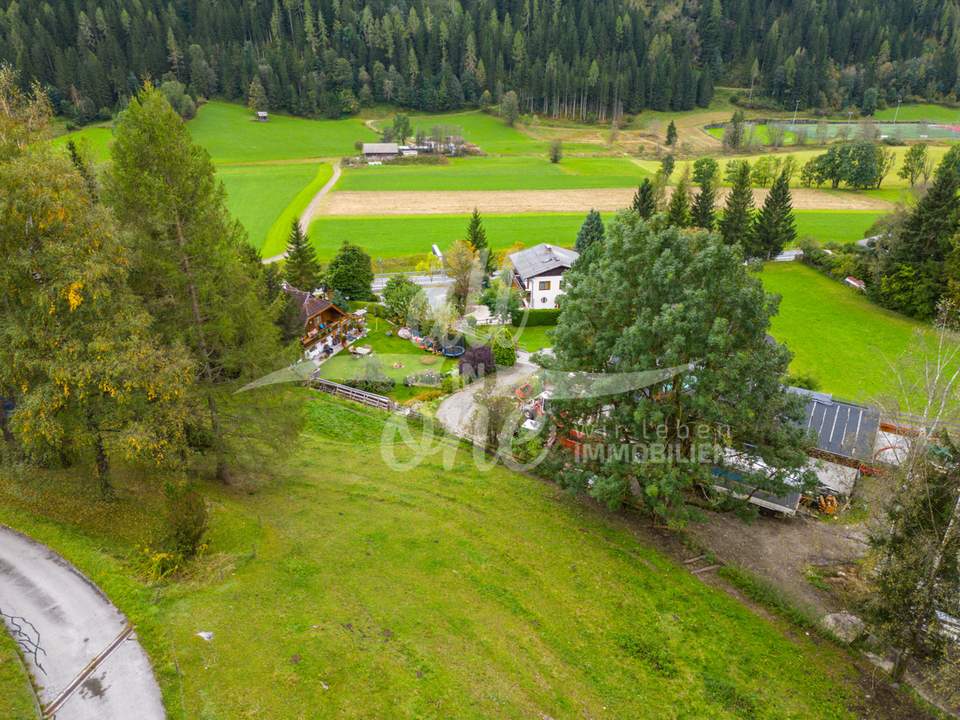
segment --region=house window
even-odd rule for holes
[[[560,280],[559,281],[559,290],[561,291],[565,290],[566,280],[564,276],[561,276]]]
[[[538,289],[541,291],[550,290],[551,286],[551,282],[548,280],[540,280]]]

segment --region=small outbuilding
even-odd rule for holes
[[[395,143],[364,143],[362,146],[362,152],[364,159],[368,162],[382,162],[392,160],[400,156],[399,144]]]
[[[264,111],[258,111],[256,114],[257,120],[260,122],[266,122],[269,120],[269,116],[268,112]]]

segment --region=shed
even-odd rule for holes
[[[805,426],[814,431],[817,437],[816,449],[822,454],[843,464],[870,462],[874,461],[874,450],[880,425],[880,414],[877,409],[837,400],[832,395],[810,391],[801,388],[789,387],[787,391],[804,396],[807,400],[805,411]]]
[[[265,122],[269,120],[269,116],[268,112],[264,111],[258,111],[256,114],[257,120],[261,122]]]
[[[362,153],[365,159],[369,161],[381,161],[393,159],[400,155],[399,143],[364,143],[362,147]]]

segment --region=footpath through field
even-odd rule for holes
[[[603,211],[614,211],[631,206],[635,188],[604,188],[596,189],[478,191],[346,191],[332,193],[318,210],[321,216],[408,215],[422,215],[468,213],[477,208],[486,213],[586,212],[592,209]],[[885,200],[851,193],[834,193],[820,190],[799,188],[791,190],[794,208],[800,210],[891,210],[894,206]],[[769,190],[757,189],[754,193],[756,203],[761,206]],[[718,192],[718,202],[724,202],[727,189]],[[318,194],[317,203],[322,199]]]
[[[166,717],[159,689],[149,661],[127,620],[91,582],[65,560],[48,548],[0,525],[0,612],[11,634],[24,647],[29,669],[38,685],[45,718],[71,720],[162,720]]]

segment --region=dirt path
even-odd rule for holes
[[[340,162],[338,161],[333,164],[333,172],[331,177],[323,187],[318,192],[301,215],[299,221],[302,231],[306,234],[312,221],[320,214],[320,207],[325,197],[329,193],[339,180],[341,176],[341,169]],[[285,257],[286,253],[284,252],[263,260],[263,264],[269,264],[281,261]]]
[[[487,213],[562,212],[585,212],[591,209],[613,211],[630,206],[635,188],[613,188],[609,189],[591,189],[508,191],[430,191],[336,192],[324,203],[320,216],[340,216],[434,214],[449,214],[470,213],[475,207]],[[794,208],[805,210],[817,209],[830,210],[889,210],[894,207],[888,202],[874,198],[850,194],[841,194],[801,188],[792,190]],[[758,205],[764,201],[768,190],[753,190]],[[718,192],[718,202],[723,203],[726,191]]]
[[[47,718],[55,715],[58,720],[162,720],[166,717],[151,665],[127,620],[91,582],[51,549],[0,525],[0,610],[12,636],[34,652],[24,651],[28,666],[39,687],[40,700],[47,709]]]

